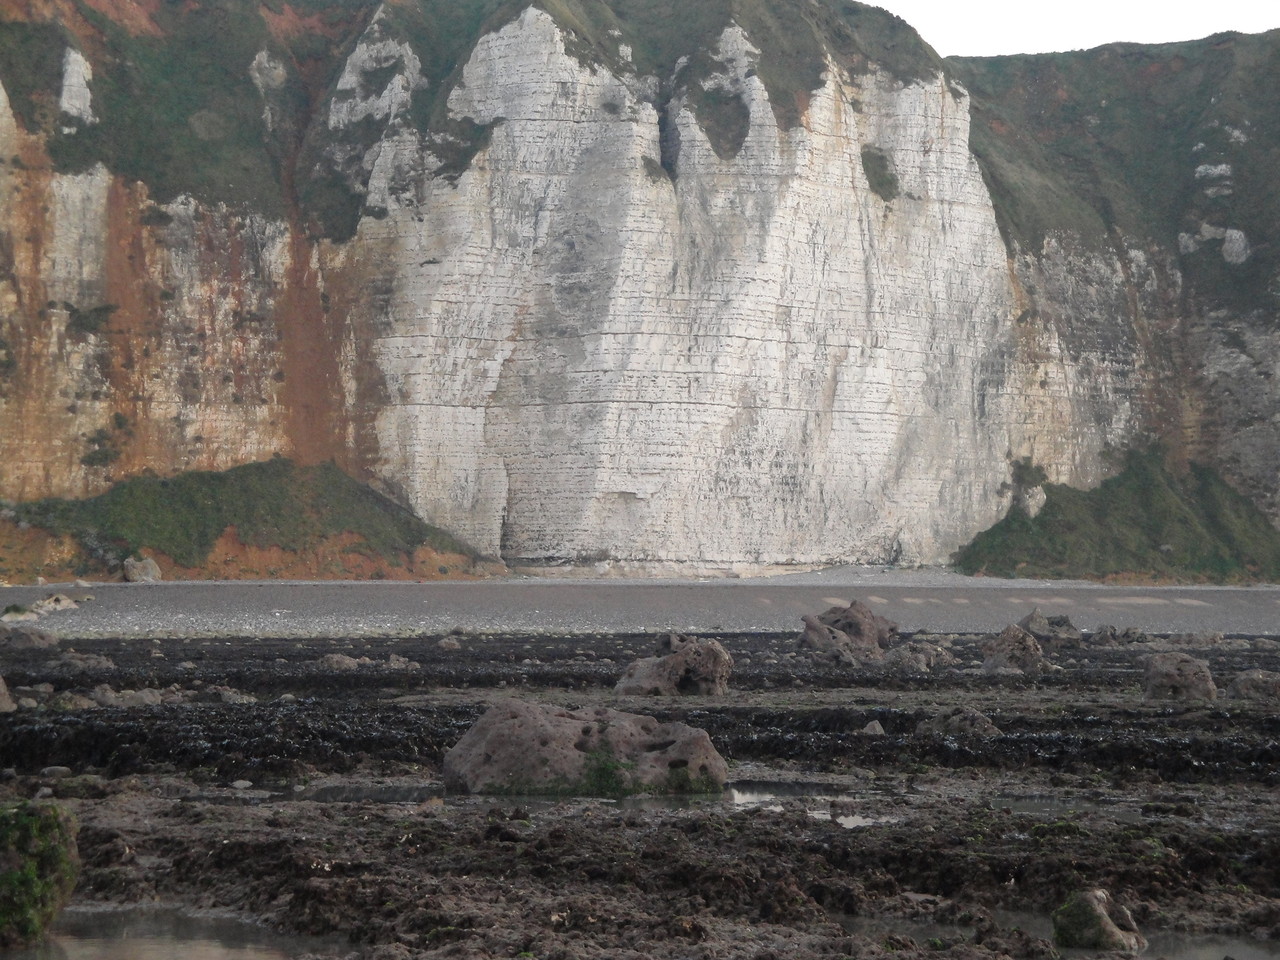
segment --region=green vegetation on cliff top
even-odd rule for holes
[[[1254,504],[1227,485],[1215,471],[1192,463],[1184,472],[1170,470],[1160,450],[1127,453],[1122,471],[1093,490],[1083,491],[1062,485],[1045,484],[1046,503],[1034,519],[1019,507],[956,553],[954,564],[962,573],[1012,577],[1092,579],[1134,574],[1162,579],[1219,582],[1280,581],[1280,534]]]
[[[184,567],[204,564],[216,540],[233,525],[241,541],[249,545],[302,551],[325,537],[354,532],[374,554],[391,560],[425,545],[440,551],[475,556],[475,552],[438,528],[432,527],[366,485],[359,484],[332,464],[304,468],[280,457],[219,472],[193,471],[166,478],[143,476],[122,481],[100,496],[84,500],[48,499],[17,505],[17,518],[62,535],[73,535],[88,551],[119,558],[146,548],[162,551]]]
[[[322,219],[348,220],[362,199],[359,185],[339,182],[347,173],[325,169],[322,155],[341,136],[355,135],[365,149],[383,135],[384,124],[342,134],[327,127],[327,105],[343,64],[380,4],[373,0],[219,0],[157,5],[150,15],[160,35],[134,34],[83,0],[72,0],[79,15],[101,36],[102,44],[84,49],[94,68],[90,86],[96,124],[57,115],[63,52],[75,42],[65,24],[0,22],[0,77],[25,128],[43,133],[58,169],[79,172],[100,161],[117,174],[145,182],[160,203],[185,193],[207,202],[225,202],[271,216],[284,215],[294,183],[305,206],[318,207]],[[761,53],[758,69],[779,119],[786,126],[797,124],[808,93],[820,85],[828,51],[856,73],[876,63],[904,82],[941,73],[943,63],[905,22],[878,8],[844,0],[546,0],[420,0],[384,6],[392,34],[407,41],[421,63],[409,119],[420,129],[438,131],[464,141],[460,162],[469,162],[465,135],[446,114],[446,102],[477,40],[536,2],[568,32],[573,53],[585,61],[658,77],[663,98],[686,89],[705,127],[724,131],[718,150],[740,141],[744,116],[703,89],[702,80],[716,69],[714,53],[719,36],[732,21],[740,25]],[[262,50],[284,66],[284,85],[263,93],[253,82],[250,66]],[[361,79],[386,86],[397,70],[378,69]],[[267,19],[285,14],[295,25],[284,31],[271,29]],[[619,48],[630,46],[634,68],[625,64]],[[364,151],[339,149],[349,162]]]
[[[1273,175],[1280,161],[1280,102],[1273,93],[1280,85],[1280,30],[1260,35],[1224,34],[1197,41],[1162,45],[1114,44],[1087,51],[992,58],[948,58],[947,65],[972,96],[971,146],[983,169],[1005,235],[1035,252],[1048,233],[1074,231],[1101,244],[1115,244],[1120,235],[1142,241],[1148,237],[1175,251],[1179,232],[1197,233],[1201,223],[1243,230],[1256,251],[1246,264],[1229,265],[1216,255],[1183,262],[1195,281],[1200,271],[1215,271],[1208,285],[1227,299],[1254,296],[1267,287],[1253,275],[1267,276],[1280,260],[1280,193]],[[1219,178],[1204,168],[1229,166],[1229,176]]]

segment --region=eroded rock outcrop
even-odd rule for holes
[[[1035,638],[1045,650],[1056,651],[1079,648],[1083,640],[1082,632],[1072,624],[1069,618],[1064,615],[1046,616],[1036,606],[1028,615],[1018,622],[1017,626]]]
[[[983,671],[990,674],[1013,671],[1035,678],[1053,666],[1046,660],[1042,647],[1033,635],[1018,625],[1009,624],[999,635],[985,639],[981,647],[984,656]]]
[[[33,624],[25,623],[11,625],[0,623],[0,648],[7,648],[15,650],[48,649],[57,646],[59,641],[56,635]]]
[[[679,792],[722,787],[728,775],[728,767],[704,731],[677,722],[659,723],[655,718],[601,708],[574,711],[511,699],[490,708],[444,757],[443,776],[448,789],[470,792],[506,792],[611,794],[650,790]]]
[[[805,627],[797,639],[798,650],[805,654],[849,665],[861,665],[880,662],[884,657],[884,652],[874,638],[864,638],[854,639],[843,632],[820,621],[818,617],[807,615],[801,618]]]
[[[1152,638],[1148,635],[1132,627],[1118,628],[1112,625],[1099,625],[1089,638],[1089,642],[1094,645],[1103,646],[1114,646],[1135,643],[1149,643]]]
[[[733,658],[718,640],[671,634],[664,637],[659,645],[659,656],[640,659],[629,665],[615,687],[615,692],[620,695],[660,696],[693,695],[721,696],[728,692],[729,679],[733,668]]]
[[[0,949],[8,950],[38,942],[70,897],[79,873],[80,864],[76,842],[77,826],[73,817],[52,804],[22,802],[0,809],[0,888],[3,892],[3,909],[0,913]]]
[[[806,615],[802,618],[804,629],[796,640],[800,651],[852,665],[876,664],[885,659],[885,651],[896,636],[897,625],[888,619],[878,615],[862,602],[855,600],[845,607],[834,606],[818,616]]]
[[[886,670],[901,673],[925,674],[958,664],[958,658],[943,646],[925,641],[909,641],[889,648],[884,657],[883,665]]]
[[[1217,696],[1217,689],[1207,662],[1178,651],[1152,654],[1147,661],[1144,677],[1145,684],[1144,699],[1201,700],[1214,700]]]

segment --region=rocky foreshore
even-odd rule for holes
[[[1024,630],[1042,651],[1034,670],[993,663],[1000,635],[884,633],[883,657],[836,657],[802,647],[800,630],[661,639],[641,633],[581,635],[454,634],[382,639],[82,639],[2,651],[13,710],[0,716],[0,788],[9,798],[47,798],[77,815],[83,872],[74,902],[230,909],[284,930],[346,939],[342,954],[368,959],[532,955],[550,957],[879,957],[1041,960],[1050,956],[1049,915],[1077,891],[1103,889],[1148,936],[1173,929],[1280,939],[1280,829],[1276,699],[1254,681],[1280,670],[1280,651],[1270,638],[1167,637],[1126,630],[1035,638],[1044,625],[1028,616]],[[703,730],[727,764],[727,789],[675,801],[648,787],[649,797],[468,795],[445,783],[446,757],[488,708],[515,699],[562,716],[640,715],[639,733],[674,724]],[[630,664],[713,639],[733,662],[721,685],[670,695],[616,691]],[[1179,690],[1150,673],[1165,650],[1202,662],[1216,687]],[[1253,694],[1228,696],[1239,677]],[[853,629],[848,611],[826,618]]]

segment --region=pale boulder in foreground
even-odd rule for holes
[[[444,757],[443,776],[447,789],[465,792],[600,793],[650,790],[684,792],[702,788],[721,788],[728,777],[728,766],[704,731],[679,722],[660,723],[654,718],[604,708],[573,710],[509,699],[490,708]]]

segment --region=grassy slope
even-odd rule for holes
[[[50,499],[18,505],[17,518],[60,534],[74,535],[91,555],[121,556],[147,548],[161,551],[183,566],[197,567],[205,563],[214,544],[227,528],[234,525],[241,541],[252,546],[276,546],[289,550],[305,550],[325,537],[349,532],[357,534],[371,551],[388,559],[413,552],[419,545],[475,557],[475,553],[439,529],[430,526],[366,486],[357,483],[331,464],[300,469],[287,459],[279,458],[216,472],[193,471],[170,478],[138,477],[118,483],[105,493],[85,501]]]
[[[1246,264],[1230,269],[1208,256],[1201,267],[1224,296],[1265,289],[1267,272],[1280,258],[1280,197],[1271,175],[1280,162],[1280,104],[1272,93],[1280,84],[1280,30],[1261,36],[1224,35],[1198,42],[1152,46],[1120,44],[1074,53],[948,61],[944,70],[962,80],[974,96],[973,145],[991,187],[1006,235],[1035,247],[1049,230],[1072,229],[1106,243],[1108,228],[1174,245],[1177,233],[1203,219],[1243,229],[1261,252]],[[103,122],[63,136],[55,112],[64,32],[51,24],[0,24],[0,74],[25,125],[46,131],[55,159],[63,169],[80,169],[100,159],[116,172],[145,181],[162,201],[183,192],[276,214],[288,199],[281,164],[291,162],[309,125],[314,137],[297,180],[304,200],[346,221],[359,211],[359,198],[314,165],[328,130],[315,114],[376,3],[372,0],[295,0],[287,6],[312,22],[284,42],[272,36],[262,13],[283,11],[283,0],[208,0],[188,5],[162,4],[154,16],[165,37],[132,36],[80,0],[82,15],[100,30],[107,53],[94,53],[93,106]],[[572,50],[586,61],[622,70],[619,45],[630,45],[636,69],[664,81],[663,98],[684,88],[722,153],[740,142],[744,111],[703,89],[700,81],[717,66],[709,52],[730,21],[739,23],[762,53],[759,71],[781,123],[795,125],[808,92],[817,87],[828,51],[855,73],[875,62],[903,81],[937,75],[945,65],[907,24],[878,8],[840,0],[518,0],[418,0],[386,6],[395,29],[415,48],[425,80],[412,105],[414,125],[474,140],[445,117],[445,103],[478,37],[508,21],[534,1],[570,32]],[[289,65],[290,84],[273,105],[294,115],[274,132],[264,127],[261,97],[249,78],[249,63],[264,48]],[[1235,197],[1205,199],[1193,174],[1198,164],[1226,161],[1234,165]],[[1228,127],[1247,132],[1248,143],[1231,142]]]
[[[1046,484],[1047,502],[1034,520],[1018,508],[958,552],[954,564],[961,572],[1010,577],[1096,578],[1127,574],[1146,575],[1161,579],[1223,581],[1280,580],[1280,534],[1251,502],[1230,488],[1213,470],[1193,464],[1184,475],[1171,472],[1159,451],[1128,454],[1123,470],[1091,492],[1058,485]]]
[[[1201,221],[1243,229],[1261,250],[1248,264],[1228,268],[1219,257],[1201,257],[1185,265],[1199,286],[1241,307],[1265,295],[1265,278],[1280,262],[1280,192],[1274,186],[1274,171],[1280,163],[1280,104],[1273,92],[1280,84],[1280,30],[1261,35],[1226,34],[1195,42],[1149,46],[1118,44],[1071,53],[974,59],[952,58],[947,63],[973,96],[972,144],[991,189],[1005,235],[1035,249],[1050,230],[1074,230],[1105,243],[1110,228],[1133,238],[1152,238],[1175,250],[1179,231],[1196,232]],[[1228,197],[1208,198],[1195,175],[1197,165],[1230,163],[1236,192]]]

